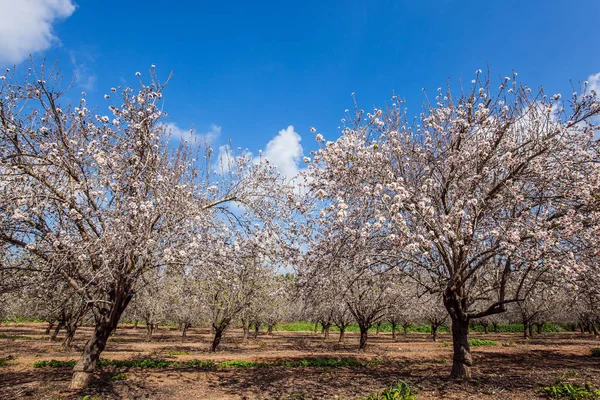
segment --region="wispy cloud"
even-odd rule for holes
[[[86,52],[84,55],[80,52],[70,51],[70,59],[73,66],[73,72],[75,76],[75,82],[78,86],[87,91],[93,91],[96,87],[97,77],[90,66],[94,61],[93,52]]]
[[[179,141],[184,140],[190,142],[199,142],[214,143],[219,137],[221,135],[222,127],[215,124],[211,124],[208,131],[204,132],[198,132],[192,128],[188,129],[183,129],[173,122],[163,124],[165,134],[172,140]]]
[[[595,91],[598,96],[600,96],[600,72],[598,72],[598,73],[590,75],[587,79],[587,86],[586,86],[588,91]]]
[[[53,25],[59,20],[70,17],[74,12],[76,7],[72,0],[0,0],[0,64],[16,64],[26,59],[30,54],[39,52],[47,49],[59,41],[53,31]]]

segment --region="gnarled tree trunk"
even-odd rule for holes
[[[212,352],[216,352],[219,346],[222,339],[223,332],[224,332],[228,324],[228,322],[223,322],[219,325],[213,324],[213,327],[215,332],[213,340],[211,346],[210,351]]]
[[[70,388],[78,390],[83,389],[87,387],[99,360],[100,355],[106,346],[109,337],[117,326],[121,316],[133,296],[133,292],[128,289],[123,288],[115,294],[114,290],[111,294],[111,302],[109,308],[98,308],[94,310],[94,315],[96,323],[94,331],[92,336],[86,344],[79,360],[73,369],[73,374]]]
[[[51,341],[55,341],[61,328],[65,327],[64,326],[64,322],[63,321],[59,321],[50,338]]]
[[[471,355],[468,336],[469,332],[469,326],[468,322],[455,317],[452,317],[453,359],[453,365],[450,377],[456,379],[470,379],[471,377],[472,356]]]
[[[338,342],[341,343],[344,341],[345,333],[345,327],[340,327],[339,329],[340,335],[339,333],[339,338]]]
[[[192,325],[188,322],[184,322],[183,324],[182,322],[182,339],[187,337],[187,331],[190,327]]]
[[[91,338],[86,345],[80,359],[75,366],[73,370],[73,375],[71,385],[71,389],[82,389],[88,386],[90,380],[99,360],[101,352],[103,351],[106,345],[108,338],[114,329],[114,327],[108,321],[107,323],[97,324]]]
[[[433,341],[437,341],[438,329],[438,325],[436,324],[431,324],[431,336]]]
[[[360,335],[359,350],[363,350],[366,348],[368,336],[368,332],[369,326],[364,325],[360,324],[359,326],[360,330]]]
[[[48,335],[50,334],[50,332],[54,326],[55,322],[56,321],[50,321],[49,320],[48,325],[45,331],[45,334]]]

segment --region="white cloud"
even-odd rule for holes
[[[95,90],[96,85],[97,77],[92,70],[88,65],[88,63],[93,63],[94,59],[90,52],[84,54],[71,51],[70,56],[71,62],[73,66],[73,71],[75,75],[75,81],[79,87],[89,92]],[[87,61],[81,61],[80,58],[82,58]],[[82,57],[78,56],[82,54]]]
[[[277,167],[280,173],[288,179],[292,179],[296,177],[301,170],[299,165],[302,161],[303,155],[303,149],[300,143],[301,139],[300,135],[294,131],[294,127],[290,125],[286,129],[280,130],[278,134],[268,142],[265,149],[262,153],[262,157],[266,159]]]
[[[599,97],[600,95],[600,72],[589,76],[587,79],[588,84],[587,85],[587,90],[590,91],[594,90]]]
[[[39,52],[47,49],[59,40],[53,31],[52,25],[58,20],[67,18],[72,15],[76,8],[72,0],[0,0],[0,63],[16,64],[27,58],[29,54]]]
[[[175,141],[179,141],[184,140],[197,143],[200,142],[212,143],[221,135],[222,127],[211,123],[209,131],[202,133],[196,131],[192,129],[182,129],[175,123],[171,122],[163,124],[163,128],[165,129],[165,134]]]

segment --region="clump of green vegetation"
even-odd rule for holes
[[[62,361],[51,359],[53,360],[47,361],[49,360],[42,360],[34,362],[33,367],[36,368],[43,368],[47,367],[56,368],[72,368],[76,365],[76,360]]]
[[[600,390],[593,389],[588,381],[584,386],[577,384],[558,382],[554,385],[545,387],[540,391],[549,398],[555,399],[576,400],[595,400],[600,399]]]
[[[6,339],[13,340],[17,339],[32,340],[36,340],[37,338],[31,336],[17,335],[12,335],[0,334],[0,339]]]
[[[443,358],[438,358],[440,359],[434,359],[428,360],[432,363],[437,364],[447,364],[448,362],[448,360]]]
[[[100,359],[98,364],[101,366],[109,366],[133,368],[166,368],[171,367],[194,368],[213,368],[215,365],[214,361],[210,360],[204,361],[195,359],[191,361],[172,361],[161,359],[126,360],[114,360]],[[34,368],[43,368],[47,367],[56,368],[71,368],[75,366],[76,360],[65,361],[51,360],[49,361],[43,360],[34,362]]]
[[[591,351],[591,355],[594,357],[600,357],[600,348],[593,348]]]
[[[279,360],[270,363],[253,361],[239,360],[224,361],[217,364],[212,360],[208,360],[174,361],[162,359],[120,360],[115,360],[99,359],[98,366],[109,366],[133,368],[167,368],[171,367],[212,369],[216,367],[221,368],[255,368],[278,367],[294,368],[303,367],[372,367],[380,364],[384,361],[376,359],[362,361],[352,358],[343,358],[339,359],[323,358],[318,357],[316,358],[291,361]],[[71,368],[75,366],[76,360],[63,361],[53,360],[42,360],[34,362],[34,368]]]
[[[3,358],[0,358],[0,367],[3,367],[8,365],[10,361],[15,359],[15,357],[11,355],[8,356]]]
[[[127,374],[125,373],[119,373],[115,375],[110,379],[118,381],[122,380],[126,380],[127,378]]]
[[[488,326],[490,332],[503,333],[522,333],[524,329],[523,323],[516,323],[514,324],[498,324],[495,328],[491,325]],[[560,332],[565,330],[565,329],[555,324],[547,323],[542,327],[543,331],[548,333],[553,332]],[[483,333],[485,330],[484,326],[480,324],[476,324],[470,327],[470,331],[473,332]]]
[[[36,323],[45,322],[44,320],[36,318],[16,317],[10,317],[2,320],[2,323]]]
[[[264,363],[260,363],[255,361],[235,360],[230,360],[232,361],[227,361],[221,362],[221,363],[217,365],[221,368],[259,368],[268,366],[268,364]]]
[[[472,339],[470,340],[469,341],[469,345],[473,347],[482,346],[496,346],[499,344],[495,341],[484,339]]]
[[[399,381],[396,385],[388,388],[381,392],[364,398],[360,398],[359,400],[415,400],[416,398],[412,390],[408,384],[403,381]]]
[[[169,350],[165,352],[167,353],[166,354],[171,356],[182,355],[190,355],[191,353],[190,351],[180,350]]]

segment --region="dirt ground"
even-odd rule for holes
[[[292,368],[281,366],[250,369],[217,368],[210,370],[173,367],[158,369],[104,367],[96,373],[94,381],[88,390],[78,393],[68,390],[71,373],[70,368],[33,368],[33,362],[40,360],[74,360],[92,331],[90,327],[79,328],[73,351],[61,351],[60,341],[50,342],[44,332],[45,324],[12,323],[0,325],[0,358],[13,356],[6,366],[0,367],[0,399],[82,399],[89,394],[88,400],[103,399],[353,399],[377,392],[403,379],[417,391],[417,399],[521,399],[544,398],[537,392],[543,387],[559,380],[582,384],[588,381],[600,388],[600,358],[590,357],[590,348],[600,347],[600,342],[587,335],[576,333],[546,333],[524,341],[519,334],[475,334],[471,337],[499,341],[499,346],[473,348],[473,379],[468,382],[455,382],[447,379],[451,365],[451,337],[442,333],[435,343],[424,334],[399,335],[395,342],[389,333],[371,334],[367,352],[358,352],[358,334],[348,333],[344,344],[339,344],[335,331],[326,342],[322,335],[309,332],[275,332],[269,336],[263,332],[255,339],[242,340],[241,330],[227,331],[219,352],[209,353],[210,333],[208,329],[191,329],[184,341],[174,328],[161,327],[155,334],[152,342],[145,342],[145,330],[122,326],[110,340],[102,357],[106,359],[143,359],[150,358],[182,361],[195,359],[220,361],[241,360],[269,362],[327,357],[338,358],[345,357],[366,360],[378,359],[383,361],[359,367],[304,367]],[[123,380],[113,379],[118,373]]]

